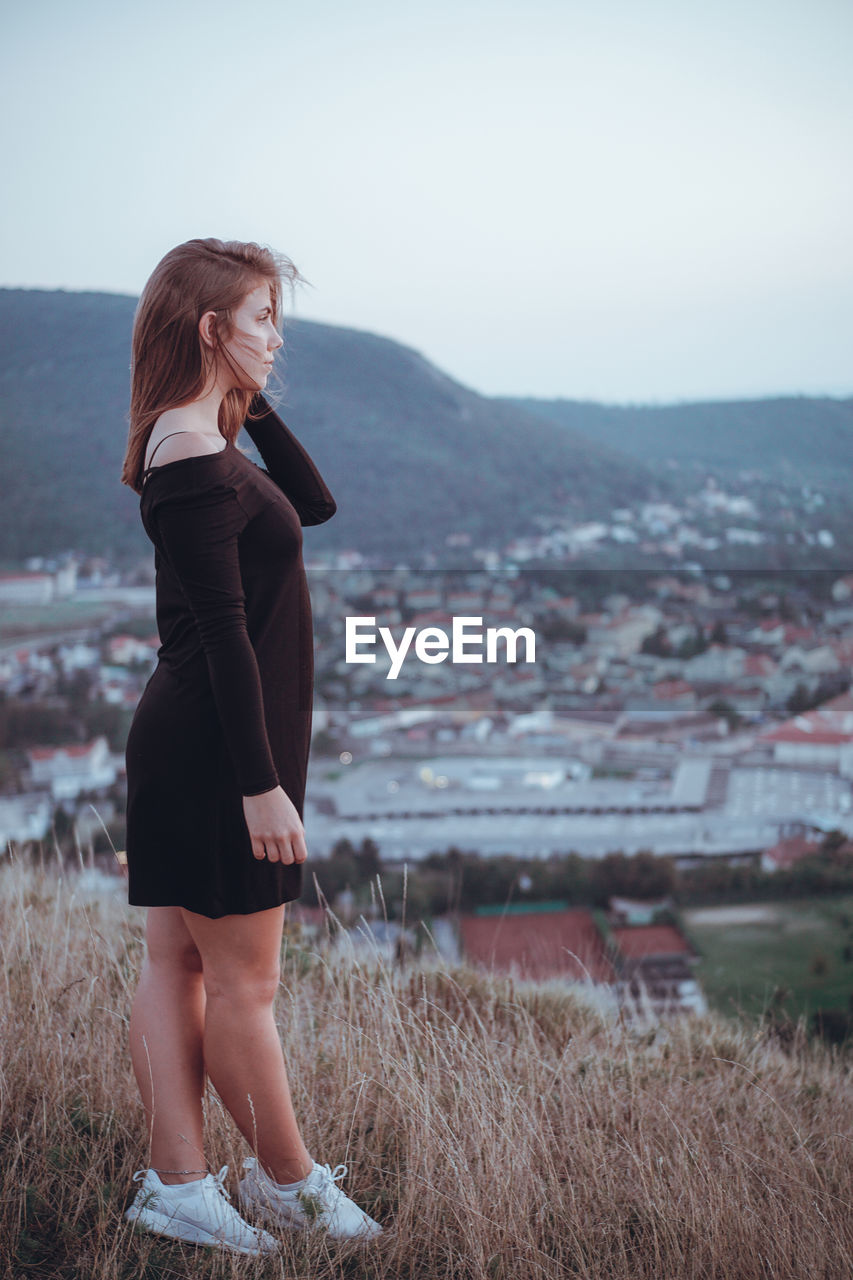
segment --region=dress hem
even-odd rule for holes
[[[128,898],[128,905],[141,908],[158,907],[178,907],[209,919],[219,919],[232,915],[251,915],[270,910],[299,900],[303,894],[299,893],[293,897],[283,898],[277,903],[266,906],[253,907],[243,911],[237,911],[230,909],[213,912],[209,910],[199,910],[197,906],[190,905],[185,902],[152,902],[148,901],[142,902]]]

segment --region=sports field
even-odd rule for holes
[[[794,1017],[810,1014],[819,1007],[848,1010],[853,992],[853,895],[834,898],[813,898],[782,902],[755,903],[687,910],[683,917],[687,934],[702,956],[697,976],[713,1008],[728,1013],[760,1014],[780,987],[788,992],[783,1007]]]
[[[77,600],[70,598],[41,604],[5,605],[0,616],[0,642],[10,642],[19,640],[23,643],[70,630],[94,627],[120,610],[114,602],[106,601]]]

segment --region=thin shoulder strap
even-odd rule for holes
[[[152,461],[157,450],[165,440],[176,434],[194,434],[190,431],[178,431],[165,436],[159,441],[152,452],[151,457]],[[145,470],[147,471],[151,469],[151,464],[149,461],[149,465]]]

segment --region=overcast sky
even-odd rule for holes
[[[480,392],[642,402],[788,394],[853,395],[853,4],[848,0],[479,0],[264,0],[152,0],[127,6],[112,0],[31,0],[6,12],[0,44],[4,196],[0,210],[0,285],[138,292],[156,262],[172,245],[196,235],[261,240],[290,255],[314,286],[297,299],[297,316],[378,332],[414,347],[452,376]]]

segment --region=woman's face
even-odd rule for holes
[[[230,339],[222,344],[227,355],[224,367],[241,380],[237,383],[248,390],[263,390],[273,366],[275,352],[282,346],[283,340],[275,328],[269,284],[263,283],[248,293],[233,314],[233,331]]]

